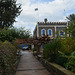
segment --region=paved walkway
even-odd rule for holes
[[[44,68],[46,67],[42,67],[44,66],[33,56],[31,52],[26,51],[22,51],[22,55],[20,61],[15,75],[52,75]]]

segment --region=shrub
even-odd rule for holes
[[[62,55],[57,55],[55,60],[55,64],[56,63],[64,67],[65,67],[65,65],[67,62],[67,58],[65,57],[60,56]]]
[[[64,64],[65,68],[70,70],[74,72],[75,72],[75,51],[71,53],[69,54],[71,55],[67,55],[62,52],[59,51],[59,52],[61,55],[63,57],[67,59],[67,62]]]
[[[0,41],[0,47],[2,45],[2,41]]]
[[[4,41],[6,42],[3,42],[0,48],[0,64],[1,62],[0,66],[1,64],[2,75],[8,75],[6,74],[11,75],[13,74],[15,69],[14,64],[16,57],[16,51],[17,51],[15,47],[16,46],[14,46],[10,43],[8,41]]]
[[[24,30],[24,28],[18,28],[20,29],[16,28],[12,27],[14,28],[10,28],[6,29],[8,28],[0,29],[0,40],[4,42],[6,40],[11,42],[17,38],[18,40],[18,38],[23,39],[27,39],[31,36],[31,32],[28,30]]]
[[[68,69],[72,71],[73,72],[75,72],[75,50],[74,53],[73,51],[69,57],[68,55],[68,61],[65,65],[66,69]]]
[[[49,43],[45,44],[44,51],[43,52],[44,58],[51,62],[55,62],[60,65],[63,66],[68,69],[74,72],[75,72],[75,39],[70,37],[66,37],[65,39],[56,39],[53,41],[51,42],[53,43]]]
[[[49,44],[45,44],[45,45],[43,53],[44,58],[48,59],[49,58],[50,48],[50,44],[48,43]]]
[[[58,49],[59,50],[61,46],[60,41],[60,39],[56,39],[51,43],[45,44],[44,51],[44,57],[50,61],[54,62],[58,53]]]
[[[67,38],[61,40],[61,45],[62,45],[60,49],[60,51],[68,55],[75,50],[75,40],[69,37],[65,37]]]
[[[36,49],[38,48],[33,48],[32,50],[33,52],[38,50]]]

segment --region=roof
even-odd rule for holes
[[[39,22],[36,24],[41,25],[67,25],[67,22]]]

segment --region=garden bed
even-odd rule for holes
[[[70,72],[72,71],[67,70],[61,66],[54,63],[51,63],[42,58],[38,56],[38,60],[45,66],[52,75],[75,75],[75,73]]]
[[[20,59],[21,54],[19,49],[18,51],[16,47],[17,46],[15,46],[9,42],[7,41],[3,42],[2,41],[0,48],[0,75],[13,75],[16,70],[18,63]]]

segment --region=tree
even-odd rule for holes
[[[68,31],[70,37],[70,33],[74,38],[75,36],[75,14],[72,14],[70,15],[67,17],[66,17],[69,21],[68,25],[69,23],[68,27],[67,31]]]
[[[72,21],[68,27],[68,30],[74,38],[75,36],[75,21],[73,21],[73,23]]]
[[[12,27],[14,28],[8,28],[6,31],[6,28],[1,29],[0,32],[0,40],[3,41],[7,40],[8,41],[12,41],[16,39],[26,39],[30,38],[31,34],[32,33],[28,30],[24,30],[24,28],[16,28]]]
[[[66,18],[71,22],[75,21],[75,14],[71,14],[67,17]]]
[[[12,26],[15,21],[15,18],[19,16],[22,10],[21,9],[21,4],[16,4],[16,1],[18,0],[0,0],[0,28],[2,28]]]

